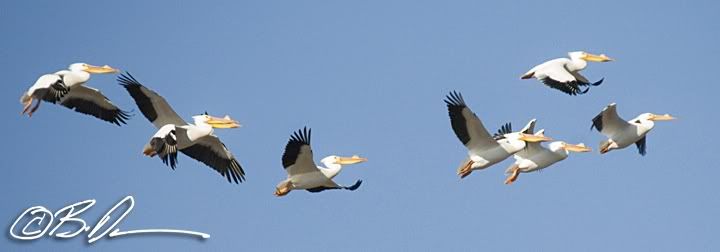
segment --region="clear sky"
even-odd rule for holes
[[[162,250],[317,251],[515,250],[520,251],[719,251],[720,200],[714,125],[719,124],[716,76],[720,51],[720,3],[713,1],[498,1],[491,3],[476,1],[202,1],[191,3],[136,1],[3,1],[0,5],[0,58],[4,88],[0,95],[3,135],[0,218],[0,250],[75,250],[89,248],[110,251],[157,248]],[[185,119],[205,111],[218,115],[230,114],[245,127],[216,132],[245,167],[247,183],[233,185],[205,166],[182,155],[174,172],[155,158],[143,157],[141,149],[155,131],[112,75],[95,75],[87,85],[96,87],[123,109],[136,111],[129,123],[120,127],[50,104],[43,104],[33,118],[20,117],[19,96],[42,74],[63,69],[75,62],[114,66],[132,73],[139,80],[165,97]],[[550,137],[592,145],[596,152],[575,155],[541,172],[523,175],[510,187],[502,183],[510,159],[460,181],[455,170],[467,152],[452,132],[443,99],[450,90],[458,90],[491,131],[508,121],[518,128],[534,117]],[[91,224],[126,195],[135,196],[135,209],[120,226],[124,230],[147,228],[181,228],[210,233],[206,241],[176,236],[141,236],[105,239],[88,246],[84,238],[61,240],[47,237],[31,242],[14,241],[6,234],[14,219],[29,206],[42,205],[54,210],[85,199],[97,199],[97,205],[82,216]],[[280,158],[290,133],[304,126],[312,127],[315,160],[331,154],[367,156],[370,162],[345,168],[335,180],[344,185],[363,178],[364,182],[357,191],[293,192],[281,199],[273,196],[274,186],[286,176]],[[617,102],[620,115],[629,119],[643,112],[670,113],[680,120],[658,123],[647,139],[647,156],[641,157],[634,147],[600,156],[596,149],[602,135],[589,130],[592,118],[610,102]],[[583,72],[590,80],[606,79],[585,96],[571,97],[519,76],[536,64],[577,50],[606,54],[617,61],[591,65]]]

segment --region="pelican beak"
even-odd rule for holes
[[[603,54],[597,55],[596,55],[588,53],[585,53],[582,58],[583,59],[587,61],[600,62],[605,62],[612,61],[614,60]]]
[[[531,134],[520,133],[520,137],[519,139],[526,142],[543,142],[552,141],[552,138],[547,137],[542,134],[531,135]]]
[[[650,120],[655,121],[663,121],[674,120],[677,119],[668,114],[662,115],[657,115],[653,114],[650,119]]]
[[[357,155],[355,155],[351,157],[340,157],[334,162],[337,164],[344,165],[348,165],[360,163],[368,161],[368,160],[369,159],[360,157]]]
[[[564,149],[568,151],[579,152],[588,152],[592,151],[592,149],[588,147],[587,148],[583,143],[577,145],[569,144],[565,144]]]
[[[88,65],[90,64],[86,65],[84,71],[91,73],[100,74],[111,73],[115,73],[119,72],[119,70],[111,67],[108,65],[100,66]]]
[[[214,128],[237,128],[241,126],[238,122],[232,119],[227,115],[223,118],[209,116],[209,119],[205,122],[210,125]]]

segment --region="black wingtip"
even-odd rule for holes
[[[591,83],[592,86],[598,86],[603,83],[604,79],[605,78],[601,78],[600,80],[594,83]]]
[[[500,127],[500,129],[498,129],[497,133],[494,134],[493,137],[496,141],[504,138],[505,136],[503,135],[507,134],[512,133],[512,127],[510,122],[508,122]]]
[[[444,101],[448,107],[455,107],[460,106],[465,108],[466,104],[463,97],[461,93],[454,90],[447,95],[446,94],[446,98]]]
[[[291,137],[291,141],[296,141],[301,142],[305,144],[310,145],[311,135],[311,129],[306,126],[292,134]]]
[[[129,73],[131,72],[126,71],[118,76],[117,79],[117,80],[121,86],[126,87],[126,88],[130,86],[143,86]]]
[[[353,191],[359,188],[362,183],[362,180],[357,180],[359,181],[355,181],[357,182],[351,186],[347,187],[344,188],[351,191]]]

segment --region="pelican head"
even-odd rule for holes
[[[347,165],[356,164],[360,163],[365,162],[369,159],[361,157],[357,156],[359,155],[354,155],[351,157],[344,157],[333,155],[326,157],[321,160],[321,163],[326,164],[326,166],[330,166],[331,164],[338,165]]]
[[[205,124],[209,125],[214,128],[237,128],[241,126],[238,122],[232,119],[227,115],[221,118],[208,115],[207,113],[193,116],[196,125],[199,124]]]
[[[604,62],[613,61],[613,59],[612,59],[607,56],[603,54],[597,55],[589,53],[582,51],[577,51],[568,53],[568,54],[571,59],[578,59],[587,61],[600,62]]]
[[[84,71],[93,74],[98,74],[115,73],[119,72],[119,70],[111,67],[108,65],[100,66],[96,66],[85,63],[74,63],[69,66],[70,71]]]
[[[659,115],[651,113],[644,113],[631,120],[630,119],[630,123],[641,125],[651,128],[654,126],[654,122],[657,121],[663,121],[672,120],[676,119],[668,114],[663,115]]]

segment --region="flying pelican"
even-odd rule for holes
[[[53,103],[59,103],[64,106],[77,112],[93,116],[108,122],[119,125],[129,118],[129,114],[121,110],[111,102],[98,90],[84,85],[90,78],[90,74],[98,74],[115,73],[119,71],[107,65],[101,67],[91,65],[84,63],[74,63],[69,66],[69,70],[63,70],[50,74],[41,75],[36,82],[23,94],[20,101],[24,106],[23,110],[20,114],[27,114],[30,118],[39,107],[41,101]],[[36,104],[32,106],[33,100],[37,100]]]
[[[528,143],[525,149],[518,152],[514,155],[515,162],[511,166],[506,169],[506,173],[511,175],[505,180],[505,184],[511,184],[516,180],[520,173],[527,173],[541,170],[567,158],[570,151],[577,152],[588,152],[592,150],[581,143],[576,145],[567,143],[563,141],[554,141],[549,144],[549,148],[545,148],[539,143]],[[534,128],[534,124],[528,127],[524,133],[529,134],[533,134]],[[541,130],[533,135],[543,135],[544,130]]]
[[[527,142],[535,142],[550,141],[551,139],[542,135],[536,135],[523,133],[529,127],[535,123],[535,119],[531,120],[520,132],[512,132],[510,124],[504,125],[497,134],[491,136],[485,128],[480,120],[467,106],[461,94],[454,91],[445,97],[447,106],[449,113],[451,125],[456,135],[469,151],[468,152],[469,157],[462,163],[458,170],[458,174],[462,178],[466,177],[474,170],[484,169],[507,158],[511,155],[525,148]]]
[[[244,180],[244,171],[233,155],[213,132],[213,128],[239,128],[239,123],[226,116],[222,118],[210,116],[207,113],[193,116],[194,124],[188,124],[173,110],[163,97],[139,83],[131,74],[127,73],[122,75],[117,79],[133,98],[143,114],[158,130],[144,148],[143,153],[151,157],[156,155],[174,170],[177,164],[177,150],[188,156],[209,166],[225,177],[230,182],[240,183]]]
[[[646,135],[654,126],[654,121],[663,121],[676,119],[668,114],[662,115],[658,115],[651,113],[644,113],[629,121],[626,121],[619,117],[616,111],[616,103],[612,103],[606,106],[600,114],[593,118],[591,128],[594,128],[609,138],[601,142],[600,147],[600,153],[603,154],[614,149],[621,149],[635,143],[641,155],[646,155]]]
[[[598,86],[604,81],[602,80],[592,83],[579,73],[587,67],[587,61],[602,62],[612,61],[613,60],[603,54],[596,55],[581,51],[567,53],[570,58],[559,58],[547,61],[534,67],[522,76],[521,79],[536,78],[541,81],[546,85],[550,87],[571,95],[583,94],[589,91],[589,85]],[[588,86],[585,90],[581,90],[579,86]]]
[[[310,145],[311,133],[310,129],[304,128],[293,133],[290,138],[286,146],[282,159],[283,166],[288,174],[288,178],[279,183],[274,194],[279,197],[286,195],[292,190],[303,189],[315,193],[331,189],[344,189],[352,191],[356,190],[361,184],[363,180],[357,180],[356,183],[350,186],[342,186],[337,184],[332,180],[341,170],[343,165],[355,164],[367,161],[367,158],[362,158],[356,155],[351,157],[343,157],[332,155],[324,158],[320,161],[325,167],[316,166],[313,160],[313,153]]]

